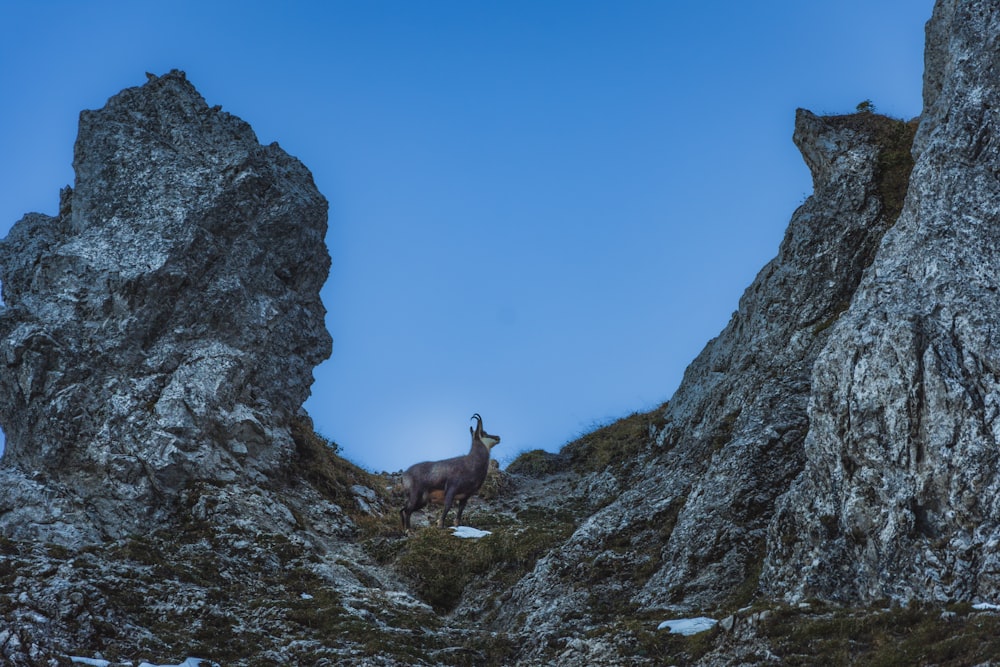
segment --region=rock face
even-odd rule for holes
[[[813,364],[830,337],[832,325],[847,307],[884,234],[892,223],[879,167],[883,152],[908,148],[912,125],[871,114],[823,118],[798,110],[794,138],[812,172],[815,192],[795,213],[776,258],[763,269],[745,293],[729,325],[691,364],[678,391],[650,425],[650,448],[630,475],[624,475],[616,499],[584,522],[567,544],[541,561],[514,589],[508,628],[545,628],[555,635],[584,609],[612,611],[610,600],[620,608],[713,608],[736,596],[753,594],[764,550],[766,530],[777,500],[805,465],[801,446],[809,428],[807,410]]]
[[[995,599],[1000,593],[1000,399],[1000,180],[1000,86],[995,71],[1000,12],[994,3],[939,1],[928,29],[925,106],[916,143],[917,158],[904,211],[883,242],[850,307],[834,328],[814,370],[805,469],[781,504],[771,529],[764,579],[768,591],[794,599],[810,596],[864,602],[876,599]]]
[[[546,556],[515,587],[502,627],[551,635],[567,634],[572,624],[642,609],[734,610],[756,596],[795,602],[810,598],[861,605],[880,600],[965,601],[1000,597],[1000,338],[996,324],[1000,319],[1000,134],[1000,81],[995,76],[1000,10],[989,2],[940,0],[928,25],[924,109],[915,138],[913,124],[861,114],[831,119],[798,112],[795,137],[814,178],[814,194],[794,215],[778,255],[747,290],[730,324],[694,361],[670,404],[650,416],[649,445],[628,468],[615,470],[619,497],[584,521],[566,544]],[[529,656],[544,655],[544,644],[527,642]]]
[[[370,476],[336,457],[330,444],[315,435],[301,407],[310,390],[312,368],[331,353],[319,291],[331,264],[324,241],[327,206],[306,168],[276,145],[261,146],[247,123],[208,105],[179,71],[115,95],[102,110],[82,112],[75,153],[76,183],[63,191],[59,216],[27,215],[0,244],[0,268],[5,306],[0,312],[0,419],[8,439],[0,475],[0,663],[15,665],[64,665],[71,655],[102,656],[116,664],[177,663],[187,655],[206,655],[225,664],[361,664],[366,641],[392,646],[410,634],[398,618],[415,627],[437,623],[429,607],[410,596],[390,571],[378,567],[356,541],[356,519],[387,513],[386,494]]]
[[[0,244],[0,269],[5,307],[0,316],[0,418],[7,438],[0,492],[0,530],[9,537],[33,536],[62,543],[124,534],[170,508],[172,500],[192,480],[263,480],[287,461],[293,448],[288,426],[309,394],[312,368],[329,356],[331,343],[318,293],[331,265],[324,241],[327,205],[306,168],[275,144],[261,147],[248,124],[207,104],[181,72],[176,71],[115,95],[101,110],[82,112],[74,160],[76,185],[63,191],[58,217],[27,214]]]

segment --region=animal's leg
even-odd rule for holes
[[[439,528],[444,528],[446,524],[446,517],[454,501],[455,489],[453,488],[446,489],[444,504],[444,508],[439,523]]]
[[[468,498],[463,498],[459,500],[458,499],[457,512],[454,525],[459,527],[461,524],[461,520],[463,512],[468,501]]]
[[[419,490],[415,488],[411,488],[405,505],[400,511],[404,529],[411,530],[411,519],[412,513],[419,510],[426,505],[427,499],[423,496]]]

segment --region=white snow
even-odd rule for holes
[[[984,602],[980,602],[972,605],[974,609],[979,610],[985,610],[1000,611],[1000,605],[991,603]]]
[[[482,530],[467,526],[452,527],[453,535],[460,538],[467,538],[476,539],[484,537],[491,534],[491,532]]]
[[[189,657],[178,665],[156,665],[146,662],[140,663],[139,667],[201,667],[203,662],[212,665],[216,664],[200,658]],[[111,663],[103,659],[74,656],[70,656],[70,661],[75,664],[87,665],[90,667],[110,667]]]
[[[303,592],[300,596],[302,600],[309,600],[314,598],[314,596],[308,593]]]
[[[658,626],[658,630],[669,628],[670,633],[679,634],[688,636],[709,630],[717,624],[717,620],[705,617],[697,617],[695,618],[668,620],[663,622]]]

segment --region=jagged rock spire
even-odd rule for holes
[[[264,478],[289,458],[289,423],[309,394],[313,367],[329,356],[331,345],[319,292],[331,264],[324,241],[328,205],[305,167],[275,144],[262,147],[248,124],[217,108],[210,108],[181,71],[174,71],[114,95],[101,110],[81,112],[74,162],[76,183],[62,193],[59,216],[28,214],[0,244],[0,271],[6,307],[0,318],[0,421],[7,437],[4,460],[15,479],[0,487],[0,509],[17,504],[2,494],[20,488],[22,508],[36,483],[58,496],[67,507],[84,507],[98,532],[116,534],[165,508],[177,491],[193,479],[225,480]],[[0,528],[9,534],[25,530],[24,523],[0,514]]]

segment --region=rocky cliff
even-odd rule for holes
[[[765,589],[793,600],[816,596],[843,601],[993,599],[1000,597],[1000,354],[1000,280],[1000,157],[997,133],[1000,87],[994,66],[1000,14],[993,2],[939,2],[929,28],[924,108],[915,148],[916,161],[903,214],[884,238],[872,266],[833,331],[813,370],[805,469],[783,499],[770,530]]]
[[[6,307],[0,314],[0,417],[7,438],[0,529],[9,537],[31,536],[68,544],[130,533],[166,512],[185,485],[195,480],[260,481],[286,463],[293,449],[289,426],[309,393],[312,368],[329,356],[331,343],[319,294],[330,264],[324,241],[327,205],[304,166],[275,145],[261,146],[247,123],[207,105],[181,73],[175,72],[114,96],[101,110],[82,112],[74,157],[76,183],[62,192],[58,217],[28,214],[0,245],[0,275]]]
[[[26,215],[0,244],[0,272],[5,307],[0,312],[0,419],[7,437],[0,475],[0,655],[5,665],[64,665],[71,655],[176,663],[189,653],[268,664],[312,664],[321,659],[343,662],[389,624],[380,618],[404,615],[412,625],[432,621],[430,608],[408,595],[391,572],[380,570],[354,540],[356,518],[384,509],[368,475],[336,457],[332,447],[314,434],[301,406],[311,390],[313,368],[331,353],[319,291],[331,265],[325,244],[327,204],[306,168],[275,144],[261,146],[247,123],[206,103],[182,73],[175,71],[114,95],[101,110],[82,112],[74,162],[76,183],[62,192],[59,216]],[[345,630],[358,615],[372,620],[362,633]]]
[[[917,124],[867,113],[822,117],[798,110],[793,137],[813,175],[814,192],[793,216],[777,254],[745,292],[729,324],[691,364],[670,403],[599,429],[553,455],[534,451],[492,475],[467,520],[495,532],[477,543],[429,528],[402,535],[387,491],[394,480],[370,475],[339,459],[300,411],[315,366],[331,351],[318,292],[330,265],[323,241],[326,205],[305,168],[275,145],[261,147],[247,124],[207,104],[178,71],[117,94],[103,110],[82,113],[74,188],[64,190],[59,216],[27,215],[0,245],[5,308],[0,314],[0,421],[9,437],[0,477],[0,654],[11,664],[60,664],[69,655],[104,656],[115,661],[200,654],[227,664],[824,664],[835,661],[971,664],[1000,656],[1000,615],[970,602],[999,602],[1000,486],[1000,342],[995,334],[1000,273],[997,44],[1000,10],[985,0],[938,0],[927,28],[924,110]],[[656,630],[659,620],[682,613],[723,619],[715,629],[688,640]]]
[[[548,555],[514,589],[507,622],[511,628],[546,628],[542,636],[562,634],[585,613],[604,620],[637,609],[691,610],[741,607],[754,595],[765,549],[767,528],[779,499],[804,467],[803,442],[809,430],[808,407],[813,366],[846,309],[897,212],[890,204],[902,198],[884,187],[886,154],[908,154],[913,125],[872,114],[821,118],[799,109],[794,137],[814,177],[814,194],[795,213],[776,258],[765,267],[745,293],[729,325],[690,365],[679,389],[667,405],[649,417],[649,444],[629,471],[617,471],[619,492],[611,502],[587,519],[564,546]],[[910,161],[904,160],[893,168],[909,172]]]
[[[646,417],[650,441],[628,468],[617,470],[618,497],[587,519],[562,547],[552,551],[513,588],[511,611],[501,622],[509,629],[545,628],[543,635],[565,635],[574,624],[647,611],[733,613],[754,601],[825,601],[848,605],[976,602],[1000,598],[998,571],[1000,464],[997,311],[1000,268],[998,187],[996,40],[1000,30],[1000,9],[988,2],[940,0],[927,27],[925,106],[918,125],[864,114],[821,118],[800,110],[794,137],[813,175],[814,193],[793,217],[778,254],[749,287],[729,325],[692,364],[668,405]],[[541,638],[526,651],[538,659],[547,652]],[[583,649],[565,661],[588,659]],[[718,651],[706,660],[725,661]]]

